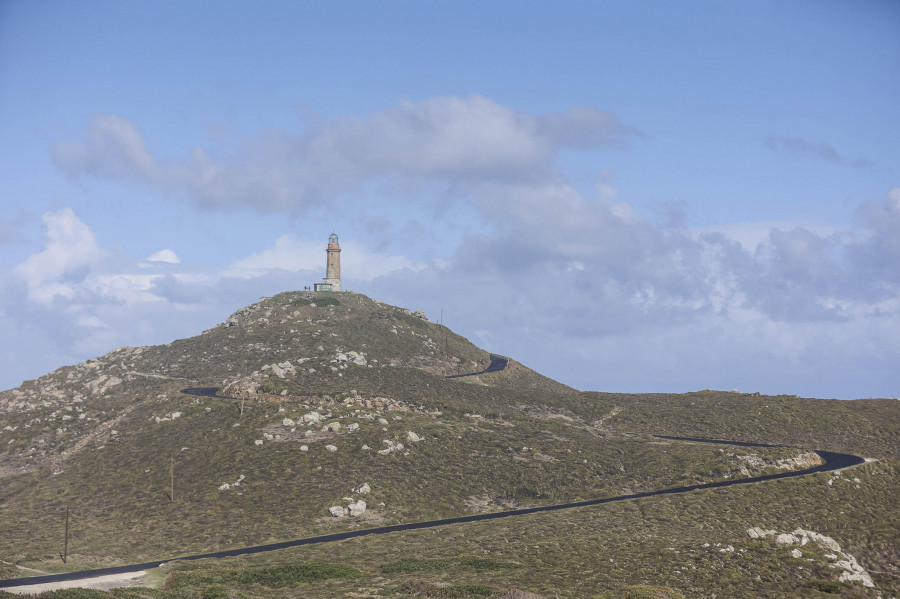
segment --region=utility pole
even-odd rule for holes
[[[170,458],[170,498],[171,502],[174,502],[174,458]]]
[[[61,557],[63,562],[66,563],[67,561],[67,550],[68,540],[69,518],[69,507],[67,504],[66,509],[65,532],[64,553]]]

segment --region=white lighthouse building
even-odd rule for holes
[[[329,241],[326,250],[327,257],[326,264],[326,275],[322,282],[314,284],[314,291],[333,291],[338,292],[342,291],[341,285],[340,256],[341,251],[337,235],[333,232],[329,237]]]

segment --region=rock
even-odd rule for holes
[[[263,436],[265,440],[270,441],[274,439],[274,437],[273,435],[265,432]]]
[[[408,431],[407,436],[407,440],[411,442],[419,442],[421,439],[417,434],[411,431]]]
[[[422,320],[428,320],[426,314],[423,310],[418,310],[417,308],[411,315]]]
[[[798,559],[802,557],[803,553],[798,549],[796,548],[791,551],[791,556]]]
[[[368,483],[365,483],[358,488],[359,489],[355,489],[351,492],[358,494],[367,494],[371,492],[371,488]]]
[[[366,510],[366,504],[364,500],[359,500],[348,505],[350,516],[355,517],[362,515]]]
[[[261,446],[265,443],[264,442],[262,439],[258,439],[254,441],[255,445],[260,446]]]
[[[395,451],[401,451],[405,448],[403,444],[399,443],[395,444],[392,440],[385,440],[383,441],[387,446],[386,448],[378,451],[379,455],[387,455]]]
[[[341,517],[345,516],[346,512],[344,506],[333,506],[328,509],[332,516],[337,517]]]
[[[288,375],[292,376],[296,374],[296,370],[289,360],[279,364],[266,365],[262,367],[262,370],[269,370],[280,379],[284,378]]]
[[[811,531],[807,531],[801,528],[798,528],[793,531],[793,535],[800,537],[802,546],[811,541],[815,541],[822,546],[835,552],[840,552],[841,550],[840,546],[832,537]]]
[[[363,354],[353,351],[349,351],[345,357],[350,361],[357,365],[363,366],[367,366],[367,361]]]
[[[763,538],[767,536],[773,536],[777,534],[775,530],[764,530],[759,527],[754,527],[747,530],[748,537],[752,539],[756,539]]]
[[[776,543],[779,545],[792,545],[801,541],[792,534],[784,533],[780,534],[776,537]]]
[[[357,423],[352,423],[347,425],[347,430],[352,432],[353,431],[359,430],[359,424]]]
[[[382,417],[380,418],[378,418],[378,423],[382,425],[386,425],[388,424],[388,420]]]
[[[181,417],[182,413],[180,412],[173,412],[170,414],[170,418],[173,420],[174,420]]]
[[[325,446],[328,451],[333,453],[337,451],[337,447],[329,444]]]
[[[304,414],[302,418],[304,422],[311,424],[319,423],[322,419],[322,416],[316,411],[311,411],[310,413]]]
[[[309,449],[307,445],[301,445],[300,447],[300,451],[306,452]]]
[[[363,444],[361,448],[361,450],[366,451],[371,449],[367,444]]]
[[[282,424],[285,427],[292,427],[296,425],[295,421],[289,418],[284,418]]]
[[[331,422],[322,427],[322,431],[325,432],[331,431],[334,432],[338,432],[341,428],[341,424],[338,422]]]

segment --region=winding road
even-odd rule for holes
[[[508,358],[498,355],[490,354],[490,363],[487,368],[481,371],[447,376],[444,378],[458,378],[474,376],[489,373],[501,371],[507,367],[509,362]]]
[[[815,450],[825,463],[818,466],[800,471],[792,471],[743,479],[735,479],[590,500],[441,519],[357,530],[229,550],[169,558],[137,564],[11,579],[0,580],[0,588],[14,588],[49,583],[78,580],[118,574],[134,573],[159,567],[168,562],[241,556],[302,546],[334,542],[352,538],[489,520],[605,504],[661,495],[674,495],[705,489],[712,489],[808,475],[820,472],[838,470],[865,463],[864,459],[858,456],[827,451]],[[779,445],[735,441],[654,435],[658,438],[677,441],[723,444],[750,447],[783,447]],[[500,371],[508,366],[508,358],[491,354],[491,363],[484,371],[449,376],[445,378],[456,378]],[[181,390],[189,395],[230,399],[219,395],[217,387],[195,387]]]

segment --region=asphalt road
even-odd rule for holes
[[[819,472],[836,470],[864,463],[865,459],[853,455],[815,450],[825,464],[804,470],[786,472],[744,479],[730,480],[646,492],[622,496],[608,497],[569,503],[512,510],[501,512],[480,514],[352,531],[230,550],[170,558],[138,564],[5,580],[0,580],[0,588],[74,580],[121,573],[130,573],[155,568],[171,561],[190,561],[202,559],[240,556],[309,545],[333,542],[358,537],[387,534],[401,531],[440,527],[448,525],[504,518],[590,506],[655,496],[680,494],[705,489],[711,489],[807,475]],[[777,445],[683,437],[657,437],[673,440],[746,446],[773,447]],[[193,395],[216,396],[217,388],[196,388],[185,392],[194,391]]]
[[[507,367],[509,362],[508,358],[502,356],[491,354],[490,357],[491,361],[487,368],[481,371],[477,372],[446,376],[445,378],[458,378],[472,376],[476,376],[482,374],[501,371]]]

